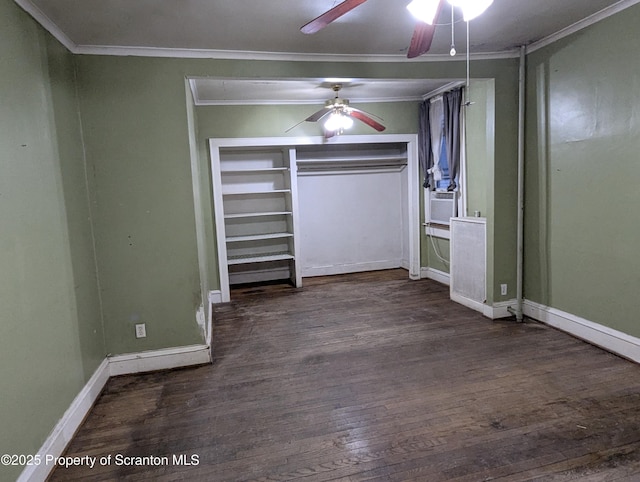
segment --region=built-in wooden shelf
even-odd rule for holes
[[[284,233],[278,233],[260,234],[239,236],[227,237],[226,240],[227,243],[243,242],[252,241],[266,240],[275,239],[289,238],[293,237],[293,234],[288,232]]]
[[[290,169],[287,167],[274,167],[272,168],[255,168],[233,169],[234,170],[229,169],[221,171],[221,175],[234,174],[255,174],[275,172],[285,172]]]
[[[292,191],[289,189],[276,189],[274,190],[263,190],[249,191],[227,192],[223,192],[223,196],[243,196],[258,195],[281,194],[285,193],[289,193]]]
[[[276,211],[272,212],[250,212],[244,213],[226,214],[224,215],[225,219],[236,219],[243,218],[262,217],[273,216],[286,215],[290,215],[293,213],[289,211]]]
[[[229,256],[227,260],[227,265],[234,265],[265,262],[284,260],[293,260],[294,256],[287,252],[282,252],[278,253],[272,253],[261,255],[254,254],[248,255]]]

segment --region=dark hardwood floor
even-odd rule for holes
[[[640,366],[535,322],[492,321],[449,300],[448,288],[429,280],[409,281],[404,270],[305,279],[302,290],[281,284],[233,290],[232,303],[215,307],[214,365],[112,379],[66,452],[66,456],[112,457],[112,463],[93,467],[57,468],[50,480],[257,481],[487,481],[567,481],[640,480]],[[155,467],[145,459],[115,460],[118,454],[131,457],[155,456]],[[184,455],[193,465],[172,459]]]

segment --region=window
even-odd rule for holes
[[[463,203],[460,177],[461,137],[460,112],[462,93],[462,89],[455,89],[440,96],[427,100],[421,105],[420,116],[419,144],[422,148],[420,160],[425,176],[424,205],[426,234],[449,238],[449,220],[462,212],[458,207]]]
[[[434,186],[437,191],[446,191],[449,186],[450,182],[449,171],[449,165],[447,155],[446,142],[446,138],[443,131],[441,143],[439,162],[439,168],[441,175],[440,179],[436,181]]]

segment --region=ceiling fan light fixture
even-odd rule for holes
[[[411,14],[417,19],[430,25],[434,24],[440,0],[413,0],[407,7]]]
[[[493,0],[447,0],[450,4],[456,7],[460,7],[463,13],[463,17],[464,21],[468,22],[473,19],[479,16],[486,11],[493,2]]]
[[[336,132],[341,132],[344,130],[350,129],[353,125],[353,119],[347,115],[343,113],[339,112],[332,112],[325,123],[324,126],[327,131]]]

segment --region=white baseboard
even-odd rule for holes
[[[222,292],[219,290],[211,290],[208,295],[208,299],[210,304],[217,304],[222,303]]]
[[[435,281],[439,282],[448,286],[450,285],[450,274],[433,268],[427,267],[420,267],[420,277],[423,278],[431,279]]]
[[[510,307],[515,308],[517,305],[517,299],[512,299],[510,300],[495,303],[492,305],[485,305],[483,314],[489,318],[494,320],[514,316],[509,310]]]
[[[57,457],[61,456],[103,389],[109,378],[109,362],[106,358],[99,366],[66,411],[37,453],[42,463],[38,465],[26,466],[17,480],[18,482],[45,481],[55,466],[53,463],[47,464],[47,457]]]
[[[486,304],[467,298],[459,294],[454,292],[450,292],[450,299],[455,302],[463,305],[474,310],[484,314]]]
[[[358,263],[334,265],[329,266],[311,267],[302,267],[302,276],[305,277],[326,276],[351,273],[371,271],[390,269],[402,267],[402,260],[398,259],[394,260],[377,261]]]
[[[206,342],[207,346],[212,347],[212,337],[213,315],[213,303],[210,298],[208,305],[208,314],[207,323],[206,338]],[[221,296],[220,299],[221,301]]]
[[[525,299],[523,308],[524,315],[564,331],[577,337],[640,364],[640,339],[616,330],[563,311],[536,303]]]
[[[193,345],[188,346],[147,351],[135,353],[113,356],[109,357],[109,371],[111,376],[113,376],[182,367],[210,363],[211,361],[210,348],[206,345]]]
[[[40,482],[46,480],[55,464],[46,464],[47,456],[55,458],[61,456],[86,416],[89,412],[111,376],[138,373],[148,371],[181,367],[211,363],[210,348],[205,345],[188,346],[121,355],[105,358],[71,404],[45,441],[38,453],[43,463],[26,467],[16,481],[21,482]]]
[[[456,293],[451,292],[450,297],[452,301],[459,303],[481,313],[488,318],[493,320],[513,316],[509,311],[509,306],[516,306],[516,299],[496,303],[492,305],[469,299]]]

